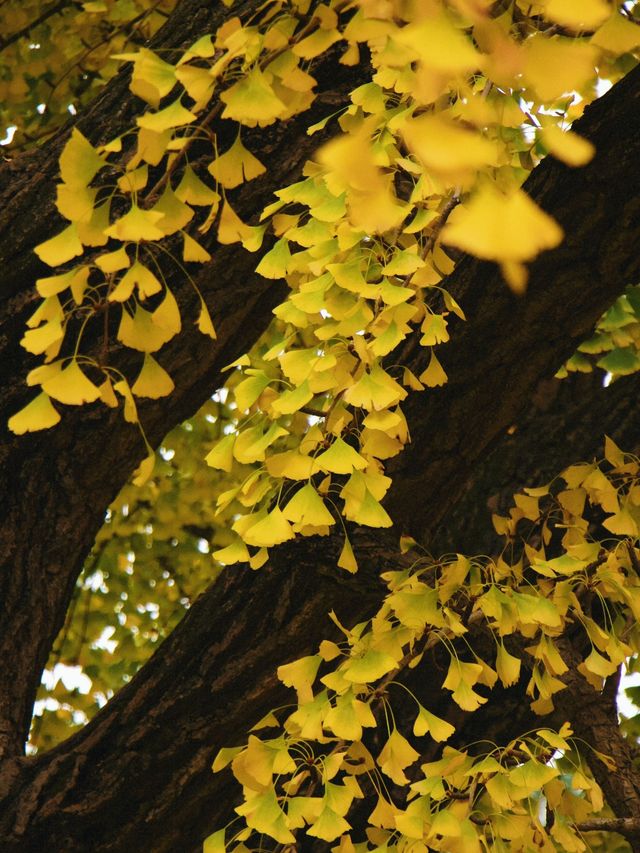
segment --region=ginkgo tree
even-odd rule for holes
[[[640,850],[640,779],[636,767],[637,720],[619,720],[616,701],[622,671],[633,671],[640,646],[640,470],[635,410],[640,322],[638,95],[636,3],[568,0],[291,0],[155,3],[4,4],[7,35],[0,41],[8,148],[2,174],[3,515],[0,632],[0,832],[7,850],[303,850]],[[82,674],[83,690],[58,680],[61,663]]]

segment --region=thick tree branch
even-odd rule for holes
[[[631,840],[635,839],[640,833],[640,819],[634,818],[594,818],[594,819],[582,821],[576,824],[576,829],[581,832],[589,832],[594,831],[603,832],[616,832]]]

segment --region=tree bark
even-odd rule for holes
[[[107,506],[144,453],[136,433],[117,413],[86,407],[65,414],[64,423],[46,433],[17,438],[0,426],[1,497],[0,656],[12,664],[0,671],[0,832],[6,851],[66,851],[197,850],[204,836],[228,817],[235,793],[224,775],[213,777],[208,767],[217,749],[241,739],[250,725],[285,695],[273,675],[278,664],[307,652],[327,632],[326,612],[333,608],[349,623],[369,614],[380,596],[378,571],[396,563],[397,532],[357,532],[361,570],[354,579],[335,572],[336,538],[302,540],[278,549],[262,571],[230,570],[206,592],[142,671],[87,727],[51,752],[28,759],[21,755],[36,687],[83,562]],[[518,300],[509,293],[494,266],[463,258],[447,283],[470,316],[442,354],[451,381],[444,389],[413,396],[407,406],[414,444],[393,466],[395,482],[388,505],[398,524],[429,544],[490,449],[521,415],[542,379],[549,378],[627,283],[640,279],[640,258],[636,251],[640,230],[640,72],[635,71],[587,111],[578,129],[597,144],[597,157],[586,169],[570,170],[549,158],[535,171],[526,189],[565,227],[566,242],[533,264],[528,295]],[[187,329],[163,351],[162,361],[177,383],[172,397],[140,408],[145,428],[153,443],[200,405],[217,385],[220,367],[233,359],[265,325],[283,290],[251,272],[258,259],[234,247],[216,247],[211,239],[212,261],[196,280],[213,312],[219,335],[216,345]],[[8,265],[0,316],[0,408],[8,416],[28,399],[22,380],[33,360],[18,347],[24,320],[36,305],[31,283],[41,272],[30,250],[50,232],[52,185],[61,138],[45,150],[4,168],[4,212],[0,228],[0,255]],[[249,143],[269,166],[269,174],[240,190],[232,202],[245,219],[265,205],[274,189],[294,179],[316,142],[305,135],[306,126],[328,111],[327,101],[343,102],[364,69],[342,69],[330,55],[316,69],[320,95],[312,111],[289,123],[259,132]],[[109,138],[131,122],[133,106],[122,74],[111,84],[81,125]],[[183,44],[216,25],[222,12],[217,4],[184,0],[159,38],[163,45]],[[412,340],[396,360],[418,369],[425,355]],[[195,318],[194,299],[174,281],[183,316]],[[543,466],[539,450],[532,441],[532,468]]]

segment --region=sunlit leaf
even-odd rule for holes
[[[60,416],[51,403],[50,398],[46,393],[40,393],[37,397],[18,412],[8,419],[8,428],[14,433],[20,435],[25,433],[49,428],[56,425],[60,420]]]
[[[137,378],[131,389],[134,395],[154,399],[166,396],[172,392],[175,386],[173,381],[169,375],[149,353],[145,353],[143,365]]]

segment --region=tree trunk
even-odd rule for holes
[[[83,730],[47,754],[26,758],[22,753],[36,687],[83,562],[108,505],[144,453],[136,431],[117,413],[96,406],[68,412],[55,430],[17,438],[0,426],[1,514],[0,655],[7,664],[0,672],[0,832],[6,851],[196,851],[207,833],[228,819],[237,791],[225,775],[212,776],[209,766],[218,747],[240,741],[251,724],[286,696],[274,677],[277,665],[310,651],[329,630],[326,612],[333,608],[351,624],[369,614],[380,597],[379,571],[397,564],[397,532],[361,531],[355,537],[362,569],[354,578],[335,571],[336,537],[307,539],[279,548],[260,573],[232,568],[199,599],[180,625],[129,685]],[[627,283],[640,279],[640,157],[640,72],[635,71],[587,111],[578,129],[597,145],[597,158],[585,169],[571,170],[549,158],[535,171],[526,188],[565,227],[566,242],[533,264],[527,296],[518,300],[508,292],[494,266],[463,258],[447,284],[466,310],[470,321],[456,326],[442,360],[451,380],[445,388],[413,396],[406,405],[414,443],[392,466],[395,482],[387,504],[398,525],[429,544],[472,480],[482,481],[485,495],[501,488],[513,473],[503,470],[494,484],[484,480],[478,466],[529,404],[541,380],[549,378]],[[258,258],[235,247],[219,247],[209,238],[213,258],[196,279],[215,317],[219,338],[215,345],[188,328],[164,350],[161,359],[177,383],[171,398],[141,406],[141,418],[153,443],[198,407],[218,384],[220,367],[234,359],[266,325],[284,290],[252,273]],[[59,139],[47,148],[2,168],[0,254],[8,271],[0,314],[0,406],[6,418],[29,398],[22,380],[34,360],[18,347],[25,319],[36,304],[32,284],[41,270],[30,249],[49,233]],[[241,189],[231,201],[246,220],[269,201],[273,190],[294,180],[317,140],[306,136],[305,127],[343,103],[366,69],[344,69],[329,55],[315,69],[320,94],[312,110],[298,119],[254,133],[248,143],[269,167],[268,174]],[[108,139],[130,123],[135,101],[126,94],[126,76],[120,74],[79,125]],[[158,38],[163,46],[182,45],[216,26],[224,12],[218,4],[184,0]],[[492,701],[470,719],[464,735],[488,726],[503,709]],[[419,370],[424,354],[412,340],[394,360]],[[195,303],[187,288],[172,280],[184,318],[195,318]],[[616,813],[625,818],[632,809],[614,786],[606,792]],[[531,471],[543,470],[546,448],[529,440]],[[575,445],[592,448],[598,422]],[[452,545],[464,517],[447,528]],[[513,707],[526,705],[526,697],[514,692]],[[240,13],[258,5],[254,0],[242,4]],[[569,411],[564,428],[576,430]]]

